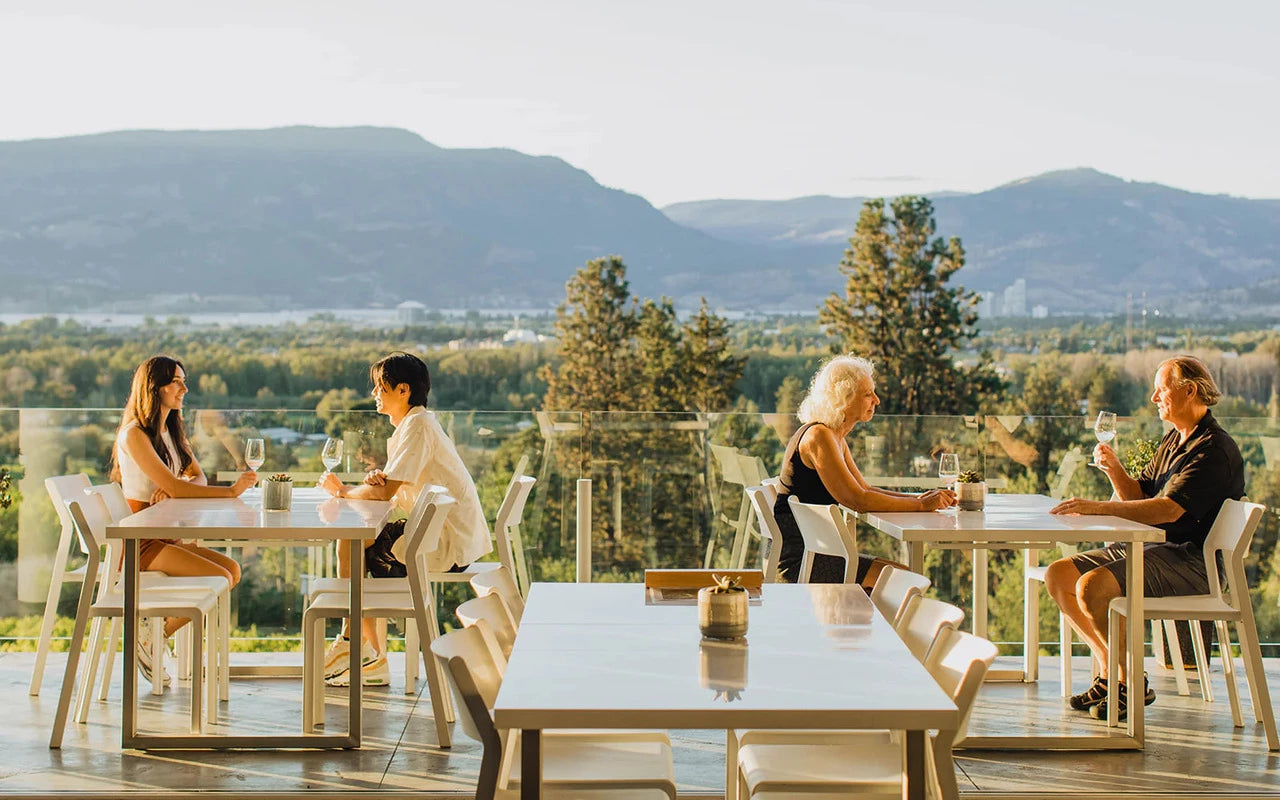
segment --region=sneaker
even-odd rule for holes
[[[1069,706],[1073,709],[1081,711],[1087,711],[1105,701],[1107,690],[1107,679],[1100,677],[1096,677],[1093,683],[1085,692],[1071,696],[1068,701]]]
[[[1127,716],[1127,687],[1125,683],[1119,683],[1119,695],[1117,699],[1117,720],[1125,720]],[[1093,718],[1102,720],[1107,718],[1107,704],[1104,697],[1103,701],[1091,707],[1088,711]],[[1150,688],[1148,680],[1144,674],[1144,705],[1149,705],[1154,702],[1156,695],[1154,690]]]
[[[149,683],[153,682],[152,643],[152,626],[149,619],[143,618],[140,622],[137,639],[136,658],[139,670],[145,680]],[[162,685],[167,686],[171,685],[172,680],[170,675],[163,665],[164,655],[167,650],[167,645],[162,649],[161,664]]]
[[[363,642],[361,656],[362,661],[361,672],[362,686],[384,686],[389,684],[389,667],[385,656],[377,653],[369,643]],[[350,684],[349,669],[345,668],[324,680],[327,686],[344,687]]]
[[[327,648],[324,657],[324,674],[325,681],[349,670],[349,662],[350,640],[344,636],[339,636]]]

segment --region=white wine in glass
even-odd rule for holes
[[[330,472],[341,463],[344,450],[344,444],[342,439],[336,438],[328,438],[326,441],[321,453],[321,460],[327,471]]]
[[[265,444],[263,439],[259,438],[251,438],[246,440],[245,457],[245,462],[248,468],[254,471],[259,470],[265,462]]]
[[[1111,442],[1116,437],[1116,413],[1107,411],[1100,411],[1095,422],[1094,429],[1095,435],[1099,442],[1105,444]],[[1102,466],[1096,462],[1096,456],[1092,463],[1093,466]]]
[[[958,454],[954,453],[943,453],[940,458],[938,472],[939,477],[944,483],[947,489],[953,488],[959,474],[959,467]]]

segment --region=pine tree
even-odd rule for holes
[[[986,355],[976,367],[962,368],[953,362],[953,352],[977,335],[976,293],[947,285],[952,275],[964,265],[965,254],[959,238],[934,238],[936,228],[931,201],[918,195],[893,198],[889,215],[882,199],[866,201],[840,267],[847,280],[844,297],[832,293],[820,311],[820,321],[840,337],[840,350],[869,358],[876,365],[878,390],[884,412],[900,414],[951,414],[972,411],[984,395],[997,391],[1000,385]]]
[[[636,341],[639,376],[635,409],[650,411],[685,411],[684,399],[684,384],[687,378],[682,369],[681,356],[681,336],[674,307],[670,300],[664,297],[660,302],[646,300],[640,310]]]
[[[626,268],[619,256],[591,260],[567,283],[567,301],[558,307],[555,325],[561,360],[556,370],[544,365],[541,375],[548,384],[543,407],[549,410],[600,411],[635,409],[635,361],[632,338],[637,330],[637,313],[625,274]]]
[[[686,409],[707,412],[722,411],[730,408],[737,393],[737,384],[744,371],[746,358],[730,355],[728,321],[711,312],[704,297],[698,311],[684,327],[680,355]]]

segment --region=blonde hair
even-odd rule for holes
[[[802,423],[819,422],[831,427],[838,428],[844,424],[844,409],[850,397],[864,380],[874,380],[874,366],[869,360],[851,355],[838,355],[826,362],[813,377],[807,394],[800,404],[797,414]]]
[[[1170,376],[1175,386],[1181,387],[1190,385],[1194,387],[1198,400],[1206,406],[1214,406],[1220,399],[1222,394],[1205,363],[1196,357],[1189,355],[1178,355],[1161,362],[1157,371],[1166,366],[1170,366]]]

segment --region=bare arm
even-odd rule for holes
[[[384,500],[392,499],[404,482],[385,478],[380,482],[366,482],[356,486],[345,485],[334,473],[325,473],[317,485],[332,496],[351,499]]]
[[[949,505],[948,493],[932,493],[922,496],[900,496],[879,491],[867,485],[851,459],[846,445],[826,426],[814,426],[807,431],[798,448],[804,464],[817,471],[825,487],[840,504],[857,511],[929,511]]]
[[[1178,503],[1166,497],[1131,500],[1099,501],[1086,500],[1073,497],[1055,506],[1050,512],[1056,514],[1106,515],[1114,516],[1148,525],[1158,525],[1174,522],[1186,512]]]
[[[184,480],[172,473],[159,457],[148,438],[141,428],[134,427],[128,431],[122,444],[127,454],[156,486],[159,493],[172,497],[198,498],[203,497],[236,497],[257,481],[256,472],[245,471],[233,486],[206,486],[204,474],[193,461],[194,471],[189,467],[186,474],[197,476],[202,481],[198,483],[193,480]]]

